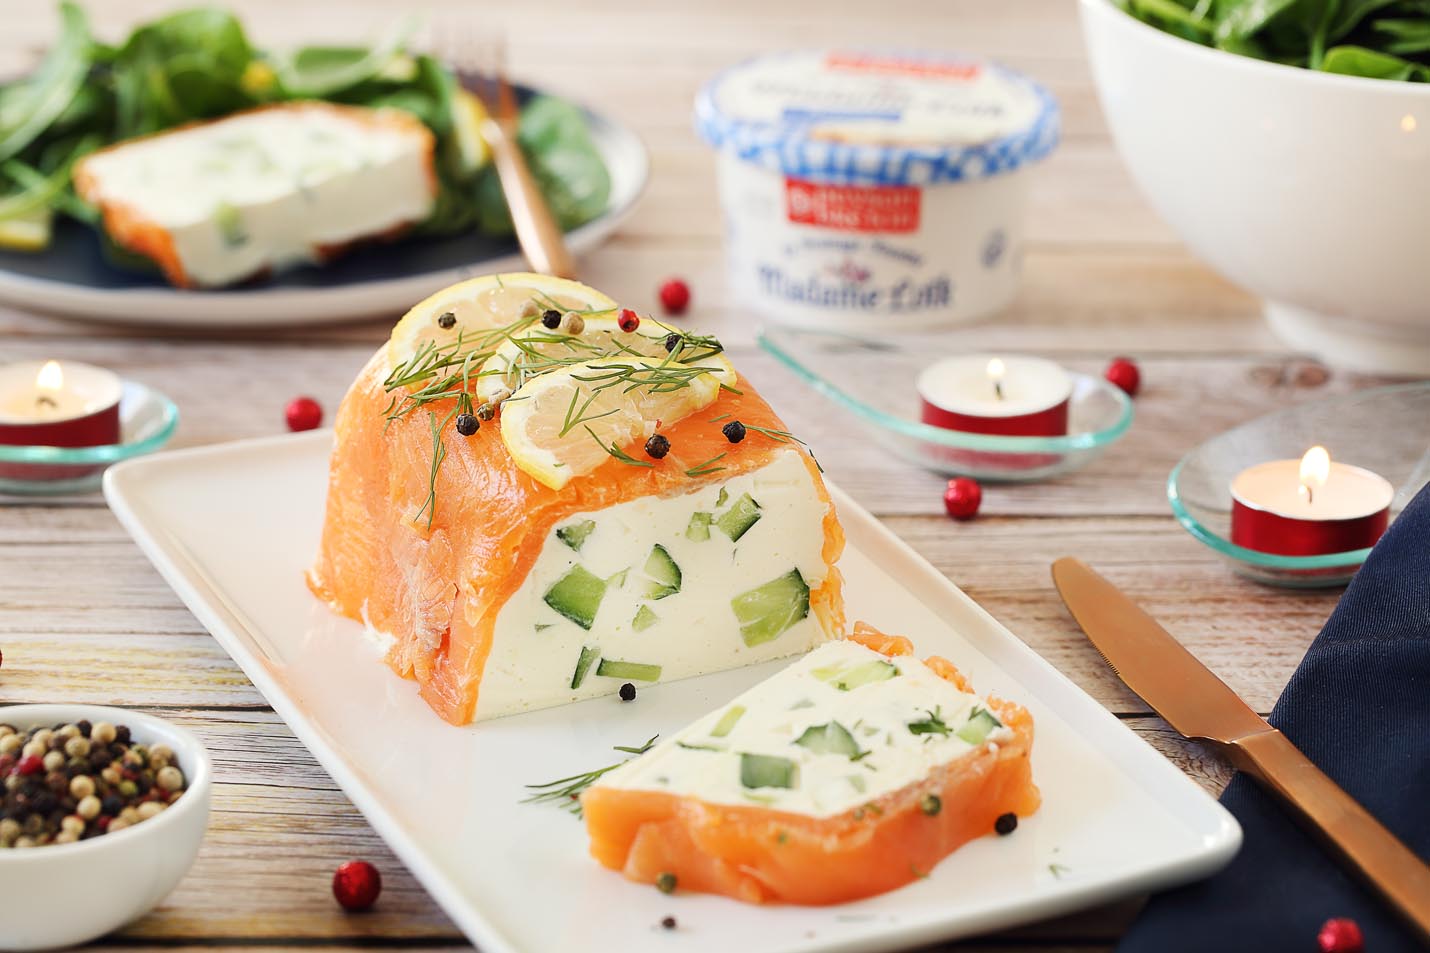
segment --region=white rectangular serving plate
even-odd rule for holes
[[[714,896],[660,893],[598,866],[588,855],[583,823],[549,804],[524,804],[525,786],[599,767],[624,757],[610,749],[674,731],[787,664],[779,662],[645,688],[631,704],[609,697],[457,728],[443,722],[417,697],[415,686],[392,675],[362,625],[333,616],[306,588],[302,574],[316,552],[322,522],[331,433],[321,432],[177,451],[122,463],[107,471],[104,486],[109,505],[155,566],[457,925],[486,953],[544,953],[600,947],[634,953],[675,949],[659,920],[674,914],[681,953],[872,953],[989,931],[1211,874],[1229,860],[1241,843],[1240,827],[1214,799],[1013,635],[848,497],[831,487],[849,542],[843,558],[848,616],[912,637],[919,655],[939,654],[954,660],[981,693],[994,692],[1025,704],[1035,717],[1034,774],[1044,805],[1010,836],[980,838],[945,860],[926,878],[883,896],[835,907],[751,906]]]

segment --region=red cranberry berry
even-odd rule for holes
[[[1105,378],[1130,396],[1135,396],[1140,389],[1141,377],[1138,365],[1131,359],[1127,357],[1115,357],[1105,370]]]
[[[287,425],[291,431],[298,432],[311,430],[319,427],[322,421],[323,414],[321,406],[312,397],[301,396],[291,400],[285,409],[285,416]]]
[[[380,894],[382,885],[380,873],[373,865],[365,861],[355,861],[345,862],[337,868],[334,874],[332,884],[333,893],[337,901],[345,910],[354,912],[368,910],[374,905]]]
[[[689,287],[684,281],[678,278],[670,278],[659,287],[659,298],[666,313],[673,315],[683,314],[689,306],[691,295]]]
[[[622,309],[618,312],[618,325],[621,330],[628,333],[633,332],[639,327],[640,319],[636,312],[630,309]]]
[[[960,477],[949,480],[944,493],[945,508],[950,517],[960,520],[969,520],[976,516],[981,504],[981,487],[976,480],[966,477]]]
[[[1362,953],[1364,946],[1363,936],[1356,922],[1349,918],[1334,918],[1326,921],[1321,927],[1317,935],[1318,947],[1321,953]]]

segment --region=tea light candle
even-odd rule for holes
[[[1314,446],[1300,459],[1273,460],[1244,469],[1231,483],[1232,505],[1231,536],[1234,544],[1261,552],[1298,556],[1344,552],[1372,546],[1387,529],[1394,489],[1386,479],[1366,469],[1332,461],[1324,447]]]
[[[111,372],[85,363],[49,361],[25,362],[0,366],[0,444],[23,446],[82,447],[119,443],[121,434],[119,406],[123,388],[121,379]],[[65,479],[91,472],[94,468],[69,465],[5,464],[0,476],[28,479]]]
[[[961,355],[936,362],[923,370],[916,382],[922,405],[921,419],[928,424],[964,432],[1017,436],[1062,436],[1068,432],[1068,410],[1073,380],[1061,366],[1045,359],[1022,356]]]

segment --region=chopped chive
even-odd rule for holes
[[[726,737],[747,710],[743,706],[735,705],[726,711],[711,730],[711,737]]]

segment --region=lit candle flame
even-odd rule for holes
[[[1330,466],[1330,457],[1328,452],[1323,446],[1313,446],[1304,454],[1299,467],[1300,494],[1304,496],[1309,506],[1313,502],[1314,490],[1324,486],[1329,476]]]
[[[37,407],[44,407],[52,410],[60,405],[56,397],[64,386],[64,379],[62,367],[57,361],[51,360],[45,363],[37,374],[35,385],[37,391],[35,401]]]
[[[1002,384],[1006,371],[1005,363],[999,358],[995,357],[989,360],[986,371],[988,377],[992,383],[996,395],[1000,400],[1004,398]]]
[[[35,385],[38,390],[47,391],[59,391],[63,389],[64,379],[62,367],[57,361],[51,360],[45,363],[37,374]]]

